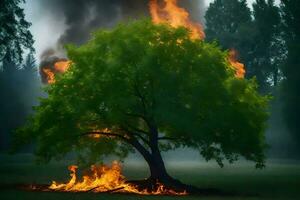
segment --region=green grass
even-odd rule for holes
[[[167,166],[170,174],[184,182],[190,184],[203,188],[214,188],[237,194],[232,196],[185,196],[187,197],[153,196],[123,195],[117,194],[71,193],[37,192],[33,192],[20,190],[13,187],[4,187],[14,184],[28,184],[32,183],[47,184],[53,180],[64,181],[69,178],[67,167],[68,163],[53,163],[46,165],[35,165],[32,161],[32,157],[28,155],[20,155],[11,157],[0,155],[0,199],[7,200],[13,199],[28,200],[39,199],[48,200],[63,200],[67,199],[82,200],[105,200],[124,199],[128,200],[135,199],[147,199],[160,200],[177,199],[192,200],[197,199],[208,200],[231,199],[244,199],[248,200],[265,199],[300,199],[299,191],[300,187],[300,167],[299,163],[291,163],[279,164],[275,162],[267,164],[267,168],[260,170],[255,170],[252,164],[246,163],[242,163],[226,167],[221,169],[214,164],[207,164],[203,162],[195,163],[189,162],[171,163]],[[127,164],[124,169],[124,175],[130,179],[139,179],[147,177],[147,167],[141,164]]]

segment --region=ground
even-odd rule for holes
[[[25,183],[48,183],[52,180],[59,180],[63,181],[68,179],[68,172],[66,168],[67,163],[53,163],[46,165],[36,165],[32,163],[32,155],[26,155],[9,156],[1,154],[0,159],[0,198],[4,200],[20,199],[25,200],[41,199],[46,200],[64,200],[68,199],[77,200],[91,200],[95,199],[100,200],[117,200],[124,199],[128,200],[139,199],[164,200],[175,199],[192,200],[196,199],[207,200],[216,200],[223,199],[228,200],[235,199],[233,200],[243,199],[247,200],[268,199],[278,199],[282,200],[293,199],[300,199],[299,191],[300,181],[300,163],[292,161],[269,161],[266,168],[262,170],[255,170],[252,163],[248,163],[242,162],[238,164],[227,166],[222,169],[213,163],[208,164],[203,161],[196,162],[188,161],[178,163],[172,162],[167,165],[168,169],[171,175],[181,180],[185,183],[191,184],[203,188],[214,188],[235,194],[227,196],[205,196],[167,197],[144,196],[111,194],[100,194],[88,193],[82,194],[66,193],[32,192],[19,190],[10,186],[14,184]],[[140,179],[147,176],[147,167],[139,163],[129,162],[124,169],[124,174],[130,179]]]

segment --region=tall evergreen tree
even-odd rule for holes
[[[282,38],[280,26],[280,15],[279,8],[274,5],[274,0],[257,0],[253,5],[253,16],[245,0],[234,0],[230,1],[220,0],[215,0],[210,6],[206,14],[207,30],[206,28],[207,38],[210,41],[217,40],[223,48],[227,49],[234,48],[239,52],[239,59],[246,65],[247,77],[256,77],[260,87],[260,91],[266,91],[270,85],[277,85],[280,75],[280,68],[286,56],[286,50],[284,41]]]
[[[300,117],[299,119],[300,108],[300,58],[299,54],[300,50],[300,1],[296,0],[282,0],[281,8],[285,27],[285,37],[288,47],[288,56],[287,61],[283,69],[285,77],[283,84],[283,98],[285,102],[284,109],[285,118],[289,129],[294,136],[294,139],[298,141],[300,150]]]
[[[239,59],[247,65],[250,59],[249,56],[251,54],[254,35],[252,22],[251,17],[251,12],[247,5],[246,0],[216,0],[210,4],[205,16],[206,22],[206,38],[208,41],[212,41],[216,40],[224,49],[236,49],[239,53]],[[247,67],[247,71],[249,75],[249,70]]]
[[[35,62],[32,54],[34,51],[33,44],[34,42],[33,37],[29,30],[31,24],[25,20],[24,10],[19,5],[25,2],[25,0],[1,0],[0,3],[0,91],[1,95],[0,100],[0,150],[7,149],[9,142],[9,133],[14,129],[22,124],[31,109],[31,107],[38,93],[37,86],[37,75],[34,71],[35,67]],[[26,63],[22,67],[23,55],[25,50],[30,52],[30,55],[26,59]]]
[[[0,3],[0,66],[4,67],[3,66],[3,61],[6,60],[9,62],[12,62],[16,64],[20,64],[23,60],[22,56],[25,49],[32,51],[34,50],[33,47],[34,40],[29,30],[28,30],[31,24],[25,20],[24,10],[20,7],[20,3],[24,3],[26,0],[1,0]]]
[[[0,90],[1,94],[0,103],[0,125],[0,150],[4,150],[8,149],[10,142],[10,133],[16,128],[20,126],[24,123],[25,119],[32,111],[32,106],[37,104],[37,98],[40,93],[39,86],[40,88],[40,82],[38,76],[35,60],[32,54],[30,54],[26,57],[24,65],[19,66],[11,62],[10,63],[4,62],[5,70],[0,72]]]
[[[286,56],[286,51],[285,44],[281,36],[280,23],[281,22],[279,8],[274,4],[274,0],[257,0],[253,5],[253,11],[255,31],[255,41],[253,50],[252,54],[251,69],[253,70],[253,74],[257,77],[259,83],[261,84],[261,88],[266,90],[269,85],[277,85],[279,78],[280,68]]]

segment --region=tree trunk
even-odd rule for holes
[[[144,150],[146,149],[140,147],[136,148],[139,151],[146,161],[149,167],[150,172],[150,176],[146,181],[142,181],[143,183],[140,182],[138,183],[141,187],[141,189],[152,189],[156,190],[158,186],[158,184],[162,184],[167,188],[171,189],[175,191],[182,192],[183,190],[187,190],[188,186],[184,184],[177,180],[173,178],[168,174],[158,146],[158,133],[157,128],[153,127],[155,128],[151,128],[152,136],[151,134],[150,143],[150,149],[151,151]]]
[[[199,190],[199,188],[189,185],[187,185],[183,183],[178,180],[173,178],[168,174],[164,164],[164,162],[160,153],[158,149],[156,150],[146,156],[142,154],[146,161],[149,167],[150,173],[150,175],[148,179],[139,181],[128,181],[133,184],[137,185],[140,190],[157,191],[158,188],[160,184],[163,184],[164,188],[168,190],[171,190],[177,192],[187,192],[191,194],[207,194],[214,193],[217,191],[215,190]]]
[[[196,187],[189,185],[184,184],[178,180],[174,179],[168,174],[158,146],[158,141],[157,132],[154,132],[153,136],[150,140],[150,147],[151,151],[149,151],[138,142],[135,140],[131,140],[131,143],[136,149],[143,157],[146,161],[149,167],[150,175],[148,179],[144,180],[132,181],[128,181],[128,182],[136,185],[139,190],[157,191],[160,184],[163,184],[164,189],[171,190],[177,192],[182,192],[184,191],[190,194],[225,194],[215,189],[200,189]]]
[[[155,180],[159,181],[163,183],[168,182],[171,178],[168,174],[163,160],[159,149],[158,142],[158,129],[150,124],[151,135],[150,140],[151,158],[146,160],[148,163],[150,171],[150,175],[149,179]]]
[[[162,182],[165,181],[170,178],[165,167],[164,162],[160,153],[158,149],[156,152],[152,152],[151,157],[151,158],[147,160],[148,165],[150,170],[150,175],[149,179],[157,180]]]
[[[273,74],[273,83],[276,88],[278,81],[278,69],[275,67]]]

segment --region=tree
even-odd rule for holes
[[[7,150],[9,143],[9,132],[22,124],[26,115],[31,108],[32,98],[37,96],[32,94],[33,87],[36,88],[37,75],[32,73],[32,69],[22,67],[23,55],[26,49],[31,55],[34,51],[33,46],[34,41],[29,29],[31,24],[26,21],[23,10],[19,5],[20,3],[24,3],[24,0],[1,0],[0,3],[0,89],[1,93],[0,104],[0,109],[1,113],[0,118],[0,149],[3,150],[3,149]]]
[[[270,85],[276,85],[280,77],[280,68],[285,58],[285,43],[281,36],[280,25],[280,16],[278,7],[275,6],[273,0],[257,0],[253,5],[253,16],[247,4],[246,0],[234,0],[230,1],[220,0],[215,0],[209,7],[205,16],[207,28],[206,29],[207,40],[210,41],[217,40],[224,49],[236,49],[239,53],[239,58],[245,65],[248,78],[256,77],[261,92],[269,92]]]
[[[24,124],[26,118],[32,111],[32,106],[37,104],[37,98],[40,93],[39,89],[40,83],[38,76],[36,67],[35,60],[32,54],[26,56],[25,62],[21,67],[11,62],[9,63],[4,61],[5,69],[4,71],[0,71],[0,92],[1,90],[0,107],[1,114],[0,117],[0,150],[8,150],[10,145],[10,135],[13,130],[20,126]]]
[[[26,21],[24,13],[22,8],[18,5],[26,0],[1,0],[0,3],[0,67],[2,68],[4,60],[18,64],[22,63],[24,49],[28,49],[30,51],[34,51],[33,46],[34,41],[32,35],[28,29],[31,24]]]
[[[300,108],[299,104],[300,100],[300,91],[299,87],[300,83],[300,60],[299,56],[300,48],[300,29],[299,25],[300,17],[300,1],[290,0],[282,0],[281,8],[284,22],[285,30],[285,38],[288,48],[288,57],[286,62],[283,68],[283,71],[285,78],[283,82],[282,92],[284,101],[284,107],[283,112],[285,116],[285,120],[290,131],[293,135],[295,140],[297,140],[299,144],[298,146],[300,147],[300,129],[299,125],[300,123],[298,113],[300,112]]]
[[[1,124],[0,129],[0,150],[8,150],[10,141],[9,132],[12,130],[22,125],[20,122],[20,117],[25,115],[25,110],[23,106],[22,102],[18,95],[18,91],[16,88],[16,84],[15,78],[18,72],[17,66],[12,63],[3,62],[7,68],[5,71],[0,71],[0,89],[1,93],[0,104],[0,112],[1,110],[0,119]]]
[[[223,49],[236,49],[239,53],[239,60],[246,64],[247,70],[247,77],[252,77],[253,75],[249,66],[249,62],[251,59],[252,46],[254,42],[253,39],[254,38],[253,23],[251,19],[251,12],[247,5],[246,0],[233,0],[229,1],[223,0],[216,0],[210,4],[205,15],[206,25],[206,41],[212,41],[216,40],[221,45]]]
[[[261,84],[261,87],[264,88],[264,91],[268,90],[267,88],[271,85],[276,86],[280,78],[280,69],[283,63],[286,58],[286,52],[285,43],[282,37],[282,33],[280,25],[281,21],[279,9],[274,3],[274,0],[257,0],[253,5],[253,15],[254,19],[255,35],[254,39],[255,43],[253,47],[252,55],[253,59],[251,63],[254,73]],[[270,79],[272,81],[270,84]]]
[[[73,150],[79,153],[81,158],[94,160],[104,155],[115,154],[121,157],[126,156],[130,151],[135,150],[140,153],[149,165],[151,175],[148,181],[158,180],[164,184],[181,185],[168,175],[160,152],[183,146],[187,146],[198,150],[207,160],[214,159],[222,166],[224,158],[232,162],[237,160],[239,155],[255,162],[257,167],[262,167],[264,163],[264,131],[267,118],[266,108],[268,97],[259,95],[256,90],[257,86],[254,80],[235,78],[235,72],[227,61],[228,52],[221,51],[216,45],[197,40],[191,40],[188,31],[182,27],[177,29],[164,25],[155,25],[146,20],[119,26],[111,31],[102,30],[95,33],[92,39],[86,44],[80,47],[67,46],[68,56],[72,62],[70,68],[65,74],[57,76],[55,83],[45,88],[49,96],[41,100],[36,112],[27,125],[19,130],[15,136],[15,144],[18,148],[23,142],[37,141],[36,155],[44,161],[48,161],[54,157],[59,157]]]

